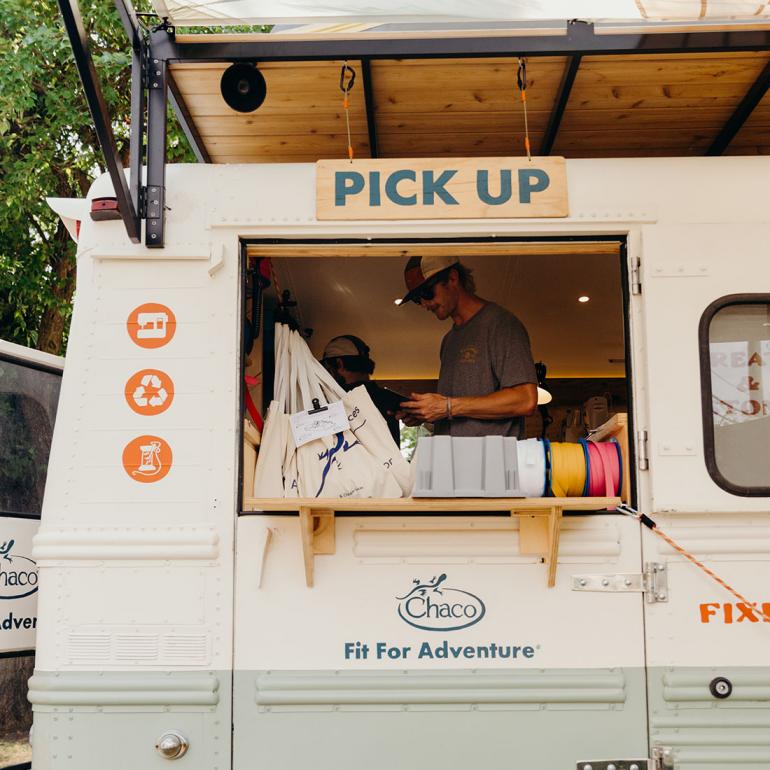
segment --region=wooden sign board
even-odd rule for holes
[[[560,157],[528,158],[501,158],[394,159],[350,161],[340,160],[321,160],[316,163],[316,215],[319,220],[530,218],[567,217],[568,209],[565,159]]]

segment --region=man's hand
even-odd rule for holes
[[[418,424],[424,422],[432,423],[447,418],[447,398],[437,393],[427,393],[423,394],[411,393],[411,400],[402,402],[401,406],[404,411],[406,416],[416,421],[414,424]],[[404,419],[405,423],[410,424]]]

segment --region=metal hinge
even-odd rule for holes
[[[641,274],[641,258],[638,256],[631,256],[629,259],[629,264],[630,286],[632,295],[639,295],[642,293]]]
[[[652,770],[673,770],[675,766],[673,751],[670,747],[658,745],[654,745],[652,748]]]
[[[639,470],[644,471],[649,470],[648,443],[648,434],[647,430],[639,430],[637,433],[637,450],[638,466]]]
[[[673,770],[674,766],[672,748],[657,745],[652,747],[652,757],[648,759],[620,759],[579,761],[576,765],[576,770]]]
[[[146,186],[142,185],[139,189],[139,195],[138,204],[139,216],[142,220],[147,218],[147,190]]]
[[[667,569],[665,563],[657,562],[646,562],[644,573],[627,573],[576,575],[572,576],[572,590],[576,591],[609,592],[644,592],[647,603],[668,602]]]

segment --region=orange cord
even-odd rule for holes
[[[715,581],[749,608],[766,622],[770,622],[770,615],[757,607],[755,603],[751,602],[710,569],[688,552],[671,538],[656,527],[651,530],[660,537],[673,548]]]
[[[758,608],[756,603],[750,601],[675,541],[668,535],[659,529],[656,523],[649,517],[622,503],[616,510],[637,519],[667,543],[675,550],[700,569],[708,576],[736,598],[765,622],[770,622],[770,615],[763,610]]]

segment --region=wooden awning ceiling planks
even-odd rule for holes
[[[735,135],[723,152],[730,154],[770,154],[770,99],[766,71],[770,55],[769,51],[712,53],[583,55],[568,93],[563,92],[564,75],[572,60],[566,56],[529,57],[527,99],[532,153],[539,154],[549,123],[558,125],[550,154],[578,157],[703,156],[728,125]],[[378,157],[458,157],[523,155],[524,118],[516,82],[517,58],[369,60],[371,102],[368,116],[360,59],[348,61],[359,75],[350,96],[350,122],[355,158],[371,157],[370,137],[376,137]],[[347,136],[339,82],[341,61],[273,61],[258,64],[267,81],[267,98],[257,111],[247,114],[236,113],[223,101],[218,83],[228,63],[174,63],[170,67],[184,102],[213,162],[222,163],[280,162],[312,162],[322,158],[346,158]],[[733,118],[752,86],[761,99],[742,125]],[[555,115],[562,93],[563,113]]]

